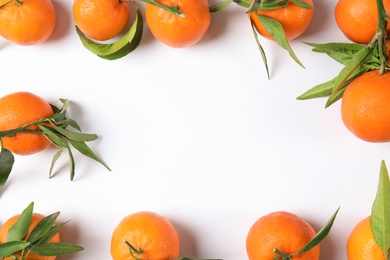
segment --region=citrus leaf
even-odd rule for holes
[[[66,126],[64,127],[70,126],[74,128],[79,131],[81,131],[81,129],[76,121],[72,119],[64,119],[66,120],[57,121],[56,125],[59,126]]]
[[[75,173],[75,163],[73,155],[70,146],[68,149],[68,153],[70,161],[69,165],[70,175],[70,180],[72,181],[74,179]]]
[[[293,3],[298,6],[306,9],[311,9],[314,7],[312,6],[311,5],[304,2],[300,0],[292,0]]]
[[[61,229],[65,223],[66,222],[63,222],[59,224],[51,227],[50,228],[44,235],[44,236],[39,239],[36,243],[35,242],[32,248],[31,246],[31,249],[36,246],[41,245],[45,243],[49,242],[49,240],[53,238]]]
[[[142,37],[143,25],[143,20],[142,15],[137,5],[133,2],[137,12],[136,18],[129,30],[119,39],[112,43],[107,44],[94,42],[95,41],[91,40],[76,26],[76,31],[82,43],[88,50],[102,58],[112,60],[121,58],[125,56],[135,49],[138,45]]]
[[[209,6],[209,10],[211,13],[214,12],[222,11],[226,9],[233,1],[234,0],[229,0],[225,1]]]
[[[14,162],[14,157],[12,153],[8,150],[4,148],[2,148],[0,152],[0,190],[3,188],[12,170],[12,169]]]
[[[167,6],[167,5],[160,4],[159,2],[152,0],[140,0],[143,2],[154,5],[161,8],[178,16],[183,18],[184,16],[185,18],[185,14],[180,12],[178,9],[178,5]]]
[[[340,72],[336,78],[334,87],[332,92],[334,93],[338,91],[357,69],[359,69],[369,55],[372,54],[373,48],[367,45],[367,46],[362,49],[356,53],[353,57]]]
[[[304,68],[303,64],[301,63],[291,48],[289,43],[287,39],[283,28],[281,24],[277,21],[273,19],[266,17],[265,16],[256,14],[256,17],[258,17],[265,28],[272,36],[275,41],[284,49],[288,51],[289,54],[294,61]]]
[[[249,13],[255,11],[259,8],[261,4],[261,0],[256,0],[252,1],[248,10],[247,9],[247,13]]]
[[[19,251],[24,249],[30,245],[30,243],[25,241],[9,241],[11,242],[7,242],[0,244],[0,257],[8,257]]]
[[[255,28],[253,23],[251,19],[251,23],[252,31],[253,33],[259,50],[262,57],[263,62],[266,69],[268,79],[270,79],[270,75],[267,60],[266,55],[264,49],[262,47],[258,38],[258,35]]]
[[[53,126],[53,130],[54,129],[59,133],[70,140],[75,141],[86,141],[84,142],[92,141],[96,140],[98,138],[96,134],[91,134],[76,132],[71,131],[57,126]]]
[[[27,234],[32,218],[33,209],[34,205],[34,202],[31,202],[23,211],[20,215],[17,221],[12,225],[8,231],[7,236],[7,242],[14,241],[19,241]]]
[[[339,210],[339,207],[336,211],[328,221],[324,227],[317,233],[315,237],[314,237],[297,253],[295,254],[300,254],[308,251],[316,246],[322,242],[326,237],[329,233],[333,224],[337,214]]]
[[[83,142],[81,142],[70,140],[71,145],[81,153],[86,156],[100,163],[104,166],[109,170],[111,171],[111,170],[96,154]]]
[[[28,242],[33,243],[34,243],[43,237],[51,228],[54,224],[56,220],[60,213],[61,212],[57,212],[47,216],[38,223],[31,232],[27,239]]]
[[[390,181],[387,168],[385,162],[383,161],[381,162],[379,183],[377,191],[376,197],[373,204],[372,209],[370,221],[371,228],[376,242],[385,253],[387,257],[390,249]]]
[[[312,47],[315,47],[311,50],[314,52],[327,54],[328,56],[344,65],[345,65],[352,59],[354,54],[355,54],[359,51],[364,48],[364,46],[360,44],[352,43],[331,43],[319,44],[307,42],[302,42]]]
[[[296,98],[299,100],[305,100],[315,98],[323,97],[331,95],[334,84],[335,78],[331,80],[317,85],[313,87]]]
[[[66,141],[64,140],[55,133],[49,128],[45,126],[41,125],[38,125],[38,127],[42,130],[44,135],[48,137],[49,141],[57,147],[63,147],[67,148],[69,147]]]
[[[52,176],[53,169],[56,162],[61,155],[62,155],[63,149],[59,149],[55,155],[53,157],[50,168],[49,173],[49,178],[53,177]]]
[[[45,243],[41,245],[33,247],[31,250],[32,253],[43,256],[56,256],[75,253],[83,250],[84,248],[80,246],[71,244],[69,243],[62,242],[58,242],[56,243]]]

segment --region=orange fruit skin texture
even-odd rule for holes
[[[156,39],[168,46],[175,48],[189,47],[199,42],[208,30],[210,23],[211,17],[207,0],[156,0],[160,3],[167,6],[178,6],[178,10],[186,15],[184,17],[180,17],[170,12],[152,4],[146,4],[145,13],[145,18],[151,32]]]
[[[127,25],[130,18],[130,9],[128,1],[114,0],[74,0],[73,7],[73,14],[74,22],[85,35],[95,40],[103,41],[112,39],[123,31]]]
[[[313,7],[311,9],[303,8],[296,5],[290,0],[289,0],[286,7],[272,10],[259,10],[250,13],[250,18],[255,27],[259,34],[270,40],[274,40],[272,36],[266,29],[256,15],[256,14],[264,16],[278,21],[282,26],[286,35],[287,40],[292,40],[296,38],[306,31],[309,26],[311,21],[314,14],[314,6],[312,0],[302,0]]]
[[[8,231],[15,222],[19,219],[20,215],[20,214],[12,217],[7,220],[0,229],[0,243],[5,243],[7,239],[7,235]],[[25,241],[26,239],[33,229],[45,216],[39,213],[33,213],[32,216],[32,220],[29,228],[27,234],[22,240]],[[37,255],[33,253],[29,253],[25,260],[54,260],[58,257],[54,256],[43,256]],[[60,242],[60,236],[58,232],[57,234],[52,237],[52,238],[48,241],[52,243],[56,242]],[[14,258],[9,257],[5,257],[4,260],[14,260]],[[22,259],[20,257],[20,253],[17,253],[18,259]]]
[[[370,224],[370,215],[359,222],[354,228],[350,234],[347,241],[347,254],[348,260],[386,260],[385,255],[383,251],[376,242],[373,235]]]
[[[4,6],[0,9],[0,35],[6,39],[19,45],[26,46],[39,44],[45,42],[52,34],[55,28],[56,22],[56,15],[54,6],[50,0],[23,0],[21,5],[19,7],[14,1]],[[0,4],[4,4],[8,0],[0,0]]]
[[[367,44],[370,42],[378,28],[378,13],[377,9],[376,0],[339,0],[335,7],[335,19],[338,26],[345,36],[350,40],[356,43]],[[386,12],[389,13],[390,11],[390,0],[383,0],[383,2]],[[386,30],[389,30],[390,26],[388,25]]]
[[[53,111],[49,103],[42,98],[29,92],[16,92],[7,95],[0,98],[0,131],[10,130],[18,128],[26,124],[43,118],[47,118],[53,115]],[[51,143],[42,134],[28,133],[18,133],[11,137],[2,137],[3,146],[15,154],[24,155],[30,155],[41,151],[49,147]],[[32,126],[28,129],[38,129],[38,126]]]
[[[276,248],[280,251],[286,254],[296,253],[314,237],[317,234],[310,224],[296,215],[289,212],[281,211],[276,211],[261,217],[253,224],[248,233],[246,240],[246,249],[249,260],[274,260],[274,251]],[[320,255],[320,246],[319,245],[304,253],[291,257],[295,260],[318,260]]]
[[[142,254],[135,254],[136,257],[143,260],[167,260],[178,259],[180,252],[180,245],[178,233],[169,220],[162,216],[152,212],[145,211],[141,211],[125,216],[120,222],[114,230],[112,235],[111,246],[111,255],[113,260],[134,260],[130,253],[129,246],[124,242],[127,241],[137,249],[141,249],[143,250]]]
[[[349,84],[344,93],[341,102],[341,112],[342,120],[347,129],[353,133],[357,137],[365,141],[372,142],[390,142],[390,74],[388,71],[381,76],[378,70],[372,70],[358,77]]]

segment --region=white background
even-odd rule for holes
[[[343,125],[340,115],[340,101],[325,110],[325,98],[299,101],[295,98],[315,85],[334,78],[342,66],[324,54],[315,53],[301,41],[321,43],[330,42],[348,42],[335,23],[334,14],[335,0],[314,0],[315,15],[309,28],[302,36],[291,42],[291,46],[306,68],[299,67],[276,43],[260,38],[268,58],[271,76],[268,80],[245,10],[234,3],[224,11],[212,14],[209,31],[196,46],[179,49],[168,47],[155,40],[145,24],[143,38],[137,49],[124,58],[114,61],[100,59],[82,46],[74,27],[71,1],[56,0],[57,25],[54,34],[46,43],[24,48],[0,38],[0,95],[18,91],[29,91],[41,96],[54,105],[60,106],[59,97],[71,100],[68,116],[78,121],[84,132],[98,134],[100,139],[88,145],[112,168],[111,173],[99,164],[75,152],[76,176],[74,182],[69,181],[68,158],[65,152],[57,164],[55,177],[48,179],[48,172],[52,157],[57,150],[52,148],[31,156],[17,156],[10,178],[0,197],[0,223],[20,212],[33,200],[36,212],[47,214],[60,211],[59,221],[69,221],[61,231],[62,241],[82,245],[86,250],[75,254],[58,258],[63,260],[110,259],[110,241],[112,232],[123,216],[142,210],[150,210],[167,217],[178,230],[181,240],[181,256],[233,260],[247,259],[245,241],[250,226],[261,216],[277,210],[286,210],[301,216],[319,230],[340,206],[340,210],[329,236],[321,245],[321,260],[346,260],[345,244],[354,225],[369,214],[377,189],[381,159],[390,161],[389,144],[368,143],[356,138]],[[138,2],[143,13],[145,3]]]

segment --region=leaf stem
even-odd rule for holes
[[[383,0],[376,0],[378,12],[378,27],[377,31],[376,36],[378,40],[378,44],[380,63],[380,65],[379,72],[381,76],[387,68],[386,53],[386,45],[387,31],[386,31],[388,20],[387,22],[388,17],[386,11],[384,7]]]
[[[180,17],[185,17],[185,14],[179,11],[178,9],[178,5],[171,6],[167,6],[159,3],[153,0],[140,0],[140,1],[157,6],[174,14],[179,16]]]

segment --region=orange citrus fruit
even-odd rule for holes
[[[181,17],[153,4],[146,4],[145,13],[145,18],[151,32],[157,40],[171,47],[178,48],[191,46],[199,42],[209,28],[211,17],[207,0],[157,0],[158,3],[171,7],[176,6],[179,12],[183,13],[185,16]]]
[[[338,26],[345,36],[350,40],[356,43],[366,44],[370,42],[376,32],[378,28],[378,11],[376,3],[376,0],[339,0],[335,7],[335,19]],[[390,0],[383,0],[383,2],[386,12],[389,13],[390,11]],[[389,29],[390,25],[386,28]]]
[[[386,72],[382,75],[379,75],[379,70],[372,70],[359,76],[348,85],[342,97],[341,104],[341,112],[342,120],[347,129],[360,139],[370,142],[390,142],[390,72]]]
[[[113,231],[111,243],[111,255],[113,260],[149,259],[158,260],[156,259],[167,260],[179,258],[180,249],[180,245],[178,233],[168,219],[156,213],[145,211],[141,211],[125,216]]]
[[[269,39],[273,40],[273,36],[269,33],[260,20],[256,15],[261,15],[275,20],[279,22],[283,28],[286,36],[287,40],[292,40],[296,38],[306,31],[310,24],[314,13],[314,6],[312,0],[303,0],[301,1],[313,7],[311,8],[305,8],[298,6],[291,1],[293,0],[288,0],[288,3],[286,7],[269,10],[258,10],[250,13],[250,18],[255,27],[259,34]]]
[[[350,234],[347,241],[347,252],[348,260],[386,260],[385,255],[383,251],[376,242],[373,235],[370,224],[370,215],[359,222],[354,228]]]
[[[0,100],[0,132],[3,131],[16,129],[22,126],[43,118],[47,118],[53,115],[53,111],[49,103],[42,98],[29,92],[16,92],[3,96]],[[2,137],[3,147],[16,154],[23,155],[27,155],[39,152],[47,148],[51,143],[47,138],[40,133],[18,133],[12,136]],[[34,125],[27,129],[34,130],[38,129],[38,126]]]
[[[104,41],[113,38],[122,32],[127,25],[130,18],[130,9],[128,0],[74,0],[73,5],[73,15],[74,21],[78,28],[87,36],[95,40]]]
[[[0,243],[4,243],[7,242],[7,237],[8,231],[15,222],[19,219],[20,215],[21,214],[18,214],[8,219],[3,225],[0,229]],[[34,228],[41,220],[45,218],[45,216],[39,213],[33,213],[31,223],[26,236],[21,240],[26,241],[26,240],[28,236]],[[26,256],[25,260],[55,260],[57,256],[43,256],[37,255],[31,252],[30,252],[27,257]],[[59,233],[57,233],[48,241],[51,242],[60,242],[60,237]],[[15,258],[9,257],[5,257],[4,260],[12,260]],[[22,259],[20,258],[20,254],[18,251],[17,253],[18,259]]]
[[[0,35],[5,38],[17,44],[25,46],[28,45],[33,45],[45,42],[51,35],[55,29],[56,19],[56,15],[54,7],[50,0],[13,0],[8,4],[4,4],[10,0],[0,0],[0,5],[4,5],[0,10]]]
[[[296,253],[312,239],[317,234],[310,224],[298,216],[289,212],[283,211],[276,211],[261,217],[253,224],[248,233],[246,240],[246,249],[249,260],[274,260],[275,255],[274,250],[277,249],[285,254],[292,254]],[[295,260],[318,260],[320,255],[320,246],[318,245],[306,252],[292,257]],[[277,259],[282,259],[280,255]]]

